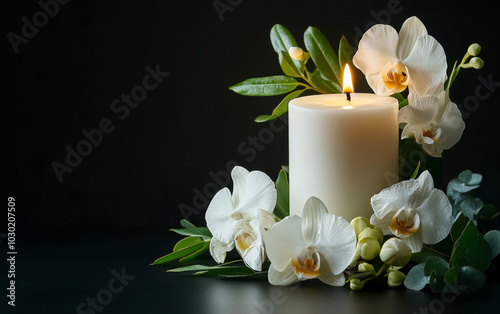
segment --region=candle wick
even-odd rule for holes
[[[350,102],[351,101],[351,97],[350,92],[346,92],[346,97],[348,102],[349,101]]]

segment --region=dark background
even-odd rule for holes
[[[73,1],[59,5],[58,11],[15,53],[7,35],[12,32],[21,36],[25,17],[30,21],[41,8],[37,1],[10,1],[6,4],[3,43],[5,72],[3,106],[6,131],[3,143],[3,154],[7,159],[2,170],[5,184],[4,199],[12,195],[16,200],[16,235],[42,247],[56,243],[72,246],[74,241],[124,239],[137,235],[145,235],[143,253],[149,261],[172,249],[160,241],[157,247],[147,244],[155,241],[146,235],[166,236],[184,216],[198,225],[204,224],[204,212],[210,198],[226,181],[229,167],[236,162],[250,170],[262,170],[275,179],[282,164],[288,164],[287,130],[274,133],[271,140],[258,134],[270,125],[252,122],[257,115],[270,114],[282,97],[251,98],[235,94],[227,88],[247,78],[281,74],[278,59],[269,41],[269,31],[275,23],[287,26],[302,47],[302,34],[309,25],[319,28],[335,47],[343,33],[354,46],[368,26],[379,22],[388,23],[398,30],[406,18],[416,14],[445,49],[450,72],[455,59],[460,61],[470,43],[480,42],[485,66],[479,71],[468,69],[462,71],[451,91],[451,99],[464,108],[466,129],[460,142],[444,154],[444,183],[465,169],[484,174],[484,181],[478,193],[484,200],[500,206],[498,178],[498,125],[500,121],[500,86],[493,86],[488,97],[480,102],[478,107],[464,106],[464,98],[474,95],[481,78],[500,83],[498,52],[498,19],[496,10],[484,4],[449,1],[287,1],[232,0],[230,8],[219,15],[212,1]],[[52,167],[54,161],[65,163],[67,145],[74,149],[85,138],[81,131],[95,129],[103,118],[110,118],[115,128],[69,173],[64,173],[60,183]],[[111,108],[112,102],[141,84],[148,66],[154,69],[158,64],[161,71],[170,73],[123,120]],[[354,75],[358,92],[370,92],[358,70]],[[252,137],[259,139],[258,149],[250,144]]]
[[[19,232],[46,235],[68,236],[92,232],[122,234],[175,227],[181,218],[180,203],[191,209],[184,213],[196,223],[202,224],[204,210],[217,182],[210,173],[228,174],[226,168],[234,160],[250,170],[260,169],[275,179],[281,165],[287,164],[287,130],[274,133],[271,141],[258,131],[270,125],[252,122],[257,115],[270,113],[282,97],[244,97],[231,92],[228,87],[246,78],[282,74],[269,40],[269,31],[276,22],[286,26],[303,47],[302,33],[310,25],[319,27],[335,48],[342,34],[355,45],[369,22],[387,21],[398,30],[408,16],[417,15],[446,50],[450,69],[454,60],[461,59],[469,44],[480,42],[485,66],[482,70],[462,70],[451,92],[451,99],[459,105],[468,95],[474,95],[479,76],[499,82],[495,13],[484,5],[462,5],[440,1],[359,1],[347,3],[338,1],[266,1],[244,0],[219,16],[211,1],[176,2],[146,1],[72,1],[59,7],[59,12],[26,44],[21,44],[16,55],[6,36],[4,42],[7,80],[4,101],[6,134],[3,153],[9,160],[4,166],[5,196],[15,196],[18,208]],[[479,192],[484,194],[484,201],[499,204],[497,177],[499,172],[494,152],[498,144],[499,94],[497,89],[476,108],[466,109],[466,129],[460,143],[444,153],[445,183],[467,168],[484,175],[484,182]],[[74,149],[85,138],[81,131],[95,129],[103,118],[109,118],[115,127],[71,173],[65,172],[60,183],[52,167],[54,161],[65,163],[67,145]],[[148,66],[154,69],[157,64],[162,72],[171,73],[121,121],[122,112],[116,113],[111,110],[111,103],[142,83]],[[41,9],[36,1],[9,1],[5,33],[21,34],[23,16],[30,19]],[[369,92],[359,71],[355,74],[359,91]],[[251,145],[249,137],[257,137],[259,151]],[[387,14],[389,9],[400,14]]]

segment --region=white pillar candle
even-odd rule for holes
[[[289,160],[290,182],[290,214],[300,216],[305,202],[311,196],[317,197],[323,201],[330,213],[343,217],[349,221],[356,216],[370,217],[373,212],[370,203],[370,197],[394,183],[394,179],[398,177],[398,147],[399,141],[397,117],[398,103],[395,98],[366,94],[356,93],[351,95],[351,102],[347,101],[345,94],[334,94],[299,97],[289,102]]]

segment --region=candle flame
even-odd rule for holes
[[[346,93],[353,93],[353,86],[351,74],[350,69],[348,64],[347,63],[344,70],[343,79],[343,92]]]

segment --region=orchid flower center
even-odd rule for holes
[[[422,131],[423,141],[427,144],[432,144],[439,141],[442,131],[438,126],[436,123],[430,123],[429,125],[423,128],[422,127]]]
[[[403,65],[399,63],[387,63],[382,70],[382,78],[386,87],[390,90],[395,90],[395,92],[401,92],[405,90],[408,85],[408,81],[409,77],[407,68]]]
[[[298,250],[298,254],[294,254],[295,257],[292,260],[292,264],[294,268],[295,273],[299,279],[299,280],[303,280],[315,278],[320,275],[320,256],[317,252],[313,247],[306,247],[308,248]]]
[[[416,213],[414,209],[405,207],[400,208],[397,212],[392,218],[389,228],[396,237],[402,238],[406,238],[410,236],[418,230],[420,223],[420,219],[418,213]]]
[[[247,232],[246,232],[242,231],[244,232],[239,233],[236,239],[236,244],[239,250],[239,251],[243,252],[247,250],[252,244],[255,240],[255,239],[252,235]]]

